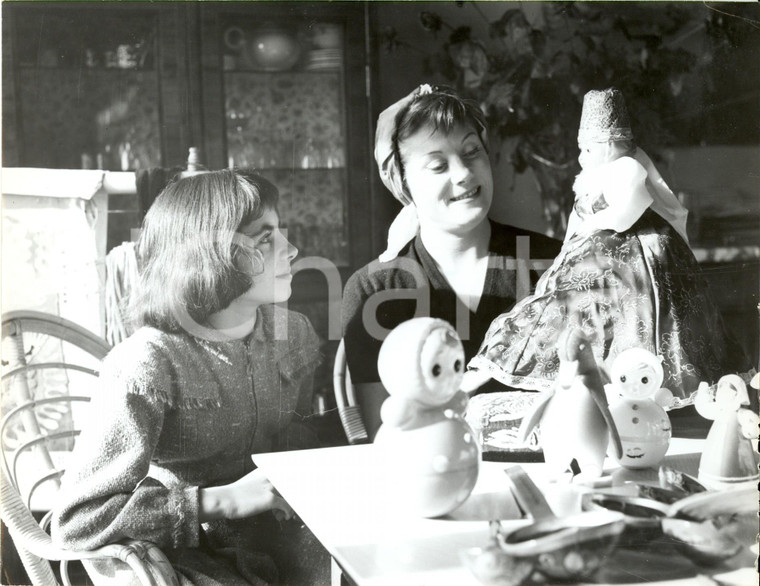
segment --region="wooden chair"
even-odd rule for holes
[[[36,585],[47,586],[58,583],[49,560],[61,560],[61,581],[69,586],[68,561],[118,558],[130,566],[141,583],[147,585],[179,584],[173,568],[161,551],[150,542],[131,540],[90,551],[74,551],[57,548],[46,531],[50,522],[52,501],[64,471],[60,457],[71,451],[78,432],[72,406],[89,402],[89,394],[81,393],[82,388],[97,381],[98,365],[111,348],[106,342],[80,326],[62,318],[38,312],[21,311],[9,313],[2,318],[4,415],[0,423],[0,444],[2,455],[2,476],[0,480],[0,517],[7,527],[31,582]],[[32,508],[44,514],[39,524],[32,513]],[[63,384],[63,388],[52,389],[47,385],[51,381]],[[45,498],[43,487],[55,489]]]
[[[341,422],[349,444],[357,444],[366,443],[370,441],[362,416],[361,410],[357,400],[355,386],[352,384],[346,361],[345,344],[341,339],[336,352],[333,373],[333,384],[336,402]]]

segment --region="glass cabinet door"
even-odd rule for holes
[[[12,67],[3,71],[4,93],[11,92],[14,109],[5,112],[4,126],[13,125],[10,136],[23,136],[23,141],[3,145],[11,149],[4,158],[5,165],[56,168],[99,168],[122,171],[161,164],[161,145],[159,111],[159,78],[157,62],[157,19],[155,14],[131,11],[106,11],[64,3],[25,3],[21,6],[11,6],[5,2],[3,13],[12,20],[5,32],[12,34]]]
[[[222,141],[226,167],[254,168],[279,188],[281,222],[287,228],[288,237],[300,250],[299,258],[314,256],[329,259],[335,266],[347,268],[353,264],[352,235],[350,231],[354,222],[349,204],[352,181],[362,181],[366,192],[366,174],[359,178],[350,171],[358,162],[366,169],[366,122],[358,127],[351,122],[366,115],[366,99],[363,94],[364,66],[363,27],[355,19],[353,32],[348,20],[358,12],[354,7],[335,8],[325,3],[254,3],[244,7],[217,7],[205,15],[207,45],[202,48],[210,65],[212,54],[220,73],[221,85],[218,100],[224,111]],[[361,91],[360,105],[350,103],[352,92]]]
[[[225,53],[224,90],[228,166],[253,167],[279,187],[281,199],[281,220],[287,227],[291,238],[306,256],[326,256],[339,266],[348,265],[348,238],[343,220],[346,205],[345,134],[343,96],[342,46],[326,49],[300,49],[301,44],[310,47],[310,36],[293,34],[274,28],[266,32],[230,26],[225,29],[225,37],[238,36],[247,44],[239,54]],[[256,55],[276,54],[280,47],[267,48],[269,43],[278,43],[287,59],[258,59]],[[315,56],[329,50],[333,56],[321,61]],[[266,71],[294,61],[294,65],[280,71]],[[340,43],[339,26],[331,25],[336,31],[336,41]]]

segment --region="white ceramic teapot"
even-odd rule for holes
[[[227,47],[238,53],[244,66],[257,71],[285,71],[290,69],[297,63],[301,53],[301,46],[295,36],[286,30],[275,25],[263,25],[247,32],[236,26],[229,27],[224,34],[224,41]]]

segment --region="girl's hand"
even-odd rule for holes
[[[234,519],[250,517],[273,509],[275,516],[280,520],[293,518],[294,514],[293,510],[287,503],[276,491],[270,482],[258,468],[233,483],[217,487],[204,488],[199,490],[199,520],[203,522],[221,518]]]

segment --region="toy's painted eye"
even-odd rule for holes
[[[432,369],[432,372],[433,376],[437,377],[438,376],[441,374],[441,367],[439,364],[435,364]]]
[[[457,359],[454,364],[454,370],[455,372],[459,372],[461,370],[462,366],[461,360],[459,360]]]
[[[625,381],[626,383],[626,377],[627,376],[624,375],[620,376],[620,381],[624,383]]]
[[[643,384],[647,384],[649,381],[648,377],[643,377],[641,380],[641,381]]]

